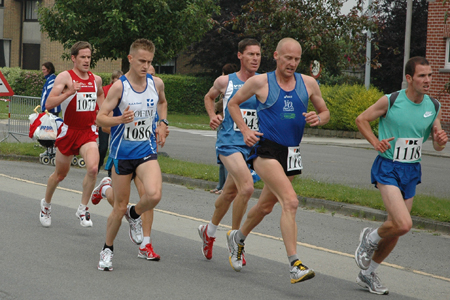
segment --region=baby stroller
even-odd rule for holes
[[[38,113],[37,109],[41,106],[37,106],[34,110],[35,113],[29,116],[30,124],[29,138],[35,138],[41,145],[47,149],[45,152],[40,154],[39,159],[41,163],[46,165],[50,164],[55,165],[55,157],[56,153],[55,142],[57,134],[57,130],[62,123],[62,119],[55,116],[47,111],[46,112]]]

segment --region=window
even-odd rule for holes
[[[0,40],[0,67],[10,67],[10,58],[11,44],[11,40]]]
[[[0,0],[0,7],[4,7],[4,0]]]
[[[40,70],[40,44],[32,44],[24,43],[23,46],[23,69],[30,70]]]
[[[445,64],[444,68],[446,69],[450,69],[450,38],[447,38],[446,41],[446,51],[445,60]]]
[[[159,65],[158,64],[154,65],[156,73],[157,74],[175,74],[176,68],[176,59],[173,59],[163,64]]]
[[[32,1],[26,1],[25,10],[25,21],[37,21],[38,19],[38,1],[36,0]]]

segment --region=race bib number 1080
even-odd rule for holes
[[[82,112],[95,111],[96,105],[96,95],[95,91],[90,93],[77,93],[76,111],[78,112]]]
[[[399,138],[396,140],[394,152],[393,161],[398,161],[402,162],[415,161],[421,158],[421,154],[422,144],[423,138]]]

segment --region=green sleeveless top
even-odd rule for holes
[[[437,116],[440,108],[440,103],[436,100],[425,94],[422,103],[415,103],[407,98],[405,90],[404,90],[387,95],[389,102],[388,110],[385,116],[380,117],[379,128],[379,141],[393,137],[395,138],[390,143],[392,147],[383,153],[379,152],[379,156],[392,160],[407,163],[415,163],[421,161],[421,156],[422,144],[429,138],[433,123]]]

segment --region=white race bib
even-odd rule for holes
[[[259,130],[259,125],[258,121],[257,112],[255,109],[240,109],[242,117],[247,126],[252,130],[257,131]],[[236,124],[235,122],[234,125],[234,130],[236,131],[240,131],[240,130]]]
[[[125,124],[124,133],[123,131],[123,136],[125,140],[134,141],[138,141],[138,142],[142,141],[149,140],[152,134],[152,118],[144,118],[146,119],[142,119],[136,120],[130,123]]]
[[[95,111],[96,105],[96,101],[97,97],[96,96],[96,92],[91,92],[89,93],[77,93],[77,96],[76,111],[79,112]]]
[[[421,158],[421,154],[422,144],[423,138],[399,138],[396,140],[394,152],[393,161],[398,161],[402,162],[415,161]]]
[[[302,160],[299,146],[295,146],[297,147],[288,147],[287,166],[287,171],[291,171],[302,170],[303,168],[302,164]]]

